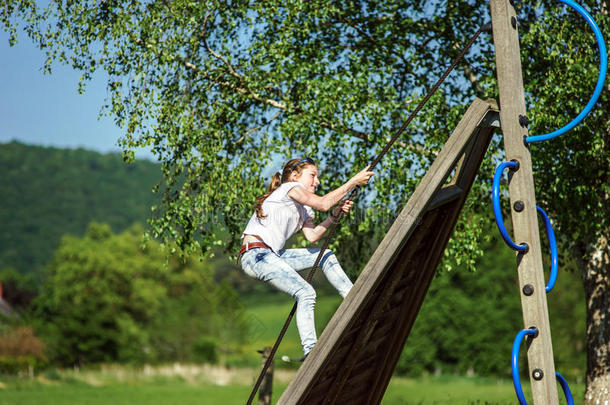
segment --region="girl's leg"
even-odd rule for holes
[[[316,343],[317,339],[314,320],[314,309],[316,297],[316,293],[312,286],[308,283],[285,261],[267,249],[253,249],[242,255],[242,268],[249,275],[264,281],[268,282],[278,289],[294,297],[297,302],[296,321],[304,354],[308,354]]]
[[[333,252],[326,249],[319,264],[328,280],[344,299],[353,285],[341,267]],[[280,251],[280,257],[293,268],[298,271],[311,268],[314,264],[321,249],[303,249],[289,249]]]

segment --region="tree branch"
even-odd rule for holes
[[[262,96],[249,88],[245,82],[242,75],[239,74],[229,62],[226,58],[214,51],[207,43],[206,34],[207,23],[211,12],[209,12],[205,15],[201,33],[201,37],[205,47],[210,54],[221,61],[227,67],[229,74],[238,80],[242,86],[237,86],[225,81],[216,83],[227,86],[245,95],[249,95],[256,100],[260,102],[263,102],[274,107],[284,110],[288,110],[288,106],[275,100]],[[277,91],[274,88],[270,90]]]
[[[392,54],[402,60],[406,65],[407,63],[404,56],[398,53],[394,50],[382,44],[371,35],[359,27],[355,24],[351,24],[347,19],[343,18],[338,18],[337,22],[342,23],[351,28],[357,31],[360,35],[373,44],[379,48],[385,49],[388,53]]]
[[[327,121],[323,121],[318,124],[324,128],[326,128],[335,131],[340,131],[348,133],[355,137],[363,140],[367,142],[371,142],[370,134],[350,128],[342,126],[337,126],[331,123],[325,122]],[[402,141],[396,141],[395,145],[396,145],[402,148],[406,148],[409,146]],[[392,139],[388,137],[386,140],[388,142]]]
[[[217,84],[227,87],[240,93],[244,95],[249,95],[255,100],[269,105],[279,109],[287,111],[288,109],[287,105],[276,101],[272,99],[265,98],[247,88],[240,87],[227,81],[216,81]]]
[[[221,55],[217,53],[209,47],[206,37],[206,30],[208,19],[211,13],[212,12],[208,12],[204,18],[203,26],[202,28],[201,35],[204,45],[210,54],[223,62],[227,67],[229,71],[229,74],[237,78],[240,82],[244,82],[242,76],[238,74],[230,63]]]
[[[234,145],[238,145],[244,141],[247,136],[251,133],[260,129],[264,126],[268,124],[276,119],[284,112],[283,110],[279,110],[268,122],[247,130],[238,140],[234,142]]]
[[[353,136],[363,140],[370,143],[370,134],[353,129],[340,126],[336,126],[335,124],[324,121],[321,122],[318,124],[324,128],[326,128],[335,131],[340,131],[349,133]]]
[[[473,86],[476,94],[480,96],[484,94],[484,90],[481,86],[476,75],[467,60],[465,56],[464,56],[460,65],[465,77]],[[458,54],[461,50],[463,46],[458,43],[453,41],[452,47]]]
[[[484,92],[484,90],[481,86],[478,80],[478,78],[472,69],[466,61],[464,59],[464,61],[461,66],[465,76],[471,83],[472,84],[477,95],[481,96]]]
[[[243,76],[239,74],[226,58],[213,50],[209,45],[206,38],[206,33],[207,25],[211,12],[208,12],[204,18],[203,26],[201,32],[202,41],[207,51],[213,56],[222,62],[228,70],[229,75],[238,80],[243,86],[224,80],[219,80],[220,76],[215,79],[211,79],[210,75],[191,62],[179,56],[171,55],[164,51],[159,51],[150,44],[146,44],[139,38],[134,39],[136,43],[149,49],[155,51],[169,60],[177,60],[184,66],[193,71],[203,75],[213,83],[230,89],[244,95],[249,96],[256,101],[269,105],[280,110],[271,118],[270,122],[276,119],[283,113],[289,110],[288,105],[263,96],[253,91],[245,85]],[[325,121],[318,122],[321,127],[329,129],[333,131],[340,131],[348,133],[353,136],[366,142],[371,142],[370,134],[355,129],[333,124]],[[340,21],[353,28],[370,41],[381,47],[383,46],[368,34],[359,28],[351,25],[345,20]],[[250,128],[233,144],[239,144],[243,142],[247,136],[253,132],[262,128],[265,124]],[[398,141],[395,143],[402,148],[407,148],[408,144]],[[388,137],[386,141],[391,140]]]

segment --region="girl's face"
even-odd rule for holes
[[[312,193],[315,193],[317,187],[320,183],[318,176],[318,171],[316,166],[312,165],[308,165],[302,169],[300,174],[295,171],[292,175],[292,180],[301,183],[306,189]]]

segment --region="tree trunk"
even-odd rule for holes
[[[587,308],[587,325],[586,329],[587,349],[587,366],[586,387],[584,405],[610,405],[610,399],[610,272],[610,250],[607,237],[603,236],[598,239],[592,254],[584,264],[584,283]]]
[[[584,405],[610,405],[610,249],[608,245],[608,234],[598,240],[591,258],[587,263],[584,273],[584,282],[587,305],[587,370],[586,387]],[[610,10],[610,0],[601,0],[601,14],[607,16]],[[605,203],[610,200],[606,194]],[[610,91],[610,83],[606,88]]]

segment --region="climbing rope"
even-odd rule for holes
[[[573,8],[583,16],[596,35],[600,58],[600,70],[596,87],[592,96],[582,111],[569,123],[563,127],[548,134],[525,137],[524,141],[527,143],[550,140],[567,132],[579,124],[592,109],[600,95],[604,84],[607,66],[607,54],[604,40],[599,28],[589,13],[582,7],[571,0],[558,0]],[[499,198],[499,185],[504,170],[508,168],[512,171],[516,171],[520,168],[518,160],[512,160],[508,162],[502,162],[497,166],[494,176],[492,190],[492,202],[496,224],[502,237],[508,246],[515,250],[524,254],[530,249],[526,243],[518,244],[512,241],[504,225],[501,212]],[[514,389],[521,405],[527,405],[520,382],[518,359],[521,341],[527,334],[533,339],[538,336],[538,330],[535,326],[528,329],[521,330],[514,339],[512,353],[512,373]],[[552,226],[548,217],[542,208],[537,205],[537,211],[543,218],[551,252],[551,267],[549,281],[545,289],[547,293],[552,290],[557,278],[557,249],[555,237]],[[568,404],[574,404],[571,392],[566,380],[557,372],[556,377],[562,388]],[[534,288],[530,283],[523,287],[523,293],[528,296],[533,294]],[[539,369],[534,369],[532,375],[535,380],[543,379],[543,372]],[[521,123],[527,126],[528,121],[527,117],[520,117]],[[516,203],[514,207],[516,211],[522,210],[523,206]]]
[[[400,128],[386,144],[383,149],[372,162],[368,170],[373,170],[408,126],[410,123],[440,86],[470,48],[481,33],[482,31],[491,32],[491,24],[487,23],[480,27],[471,38],[441,77],[421,101]],[[260,386],[268,368],[273,361],[276,352],[285,334],[296,311],[297,305],[295,302],[276,340],[247,401],[247,405],[251,404]],[[344,212],[340,211],[339,215],[328,231],[328,235],[325,240],[318,256],[306,280],[307,282],[311,281],[316,271],[324,253],[335,233],[338,224],[342,219]],[[357,187],[352,190],[347,199],[353,199],[359,188]]]

